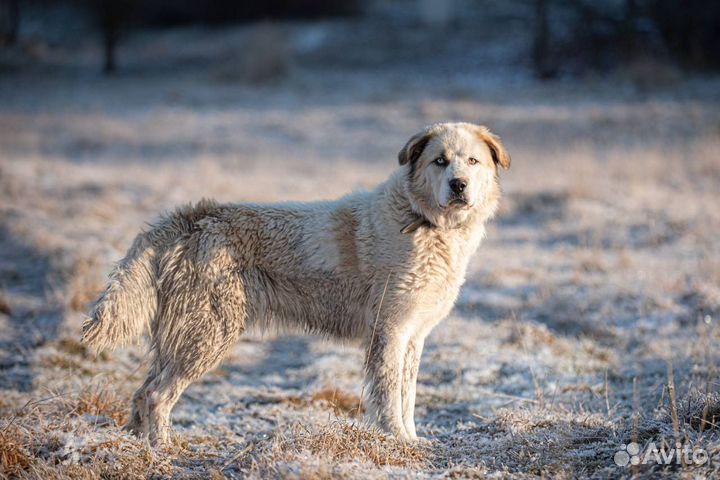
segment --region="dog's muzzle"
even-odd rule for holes
[[[463,207],[468,205],[468,202],[464,195],[454,195],[449,199],[448,206],[454,206]]]
[[[465,194],[468,184],[467,180],[463,178],[455,178],[449,181],[449,185],[451,193],[450,197],[448,200],[448,206],[466,206],[468,202],[465,196]]]

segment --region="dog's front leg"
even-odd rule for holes
[[[407,340],[397,333],[389,329],[383,329],[377,328],[381,331],[377,331],[368,346],[367,355],[367,378],[370,415],[379,426],[399,439],[410,439],[403,420],[401,390],[402,386],[403,364]]]
[[[410,440],[417,440],[417,436],[414,419],[417,377],[424,343],[424,337],[413,338],[408,344],[403,364],[402,393],[402,411],[403,421]]]

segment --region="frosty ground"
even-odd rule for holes
[[[91,43],[41,50],[36,61],[3,58],[0,98],[0,475],[42,478],[148,477],[400,477],[528,477],[713,476],[720,468],[720,400],[717,371],[720,310],[720,214],[717,201],[720,182],[720,80],[650,69],[538,84],[519,58],[521,38],[483,45],[472,30],[460,30],[452,43],[393,36],[393,30],[365,19],[261,28],[183,29],[134,35],[123,50],[123,68],[115,78],[95,74],[96,47]],[[96,355],[79,344],[79,325],[113,262],[120,259],[136,233],[163,210],[208,196],[224,201],[316,200],[374,186],[396,168],[396,153],[408,137],[427,124],[444,119],[484,123],[503,137],[514,164],[501,180],[505,193],[501,209],[472,265],[455,310],[430,336],[420,370],[416,419],[424,441],[416,445],[396,441],[364,425],[361,412],[362,353],[358,346],[291,334],[250,334],[243,338],[222,366],[186,390],[173,413],[175,440],[162,451],[122,432],[130,396],[144,378],[144,345]],[[674,448],[675,442],[708,452],[711,460],[703,465],[616,465],[612,457],[630,442]],[[259,85],[235,66],[247,63],[246,45],[259,37],[277,42],[278,77]],[[343,31],[355,29],[353,49]]]

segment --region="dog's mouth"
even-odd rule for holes
[[[448,204],[448,206],[465,207],[469,206],[469,204],[465,197],[459,196],[455,197],[453,197]]]
[[[467,209],[473,206],[468,202],[466,198],[462,196],[454,196],[449,200],[447,204],[442,207],[450,210],[450,208],[459,209]]]

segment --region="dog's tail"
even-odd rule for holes
[[[154,319],[157,311],[158,303],[158,296],[156,284],[157,273],[154,250],[146,233],[141,233],[135,240],[124,259],[117,264],[111,274],[109,283],[93,307],[90,318],[84,322],[82,342],[98,350],[120,346],[141,335]]]

